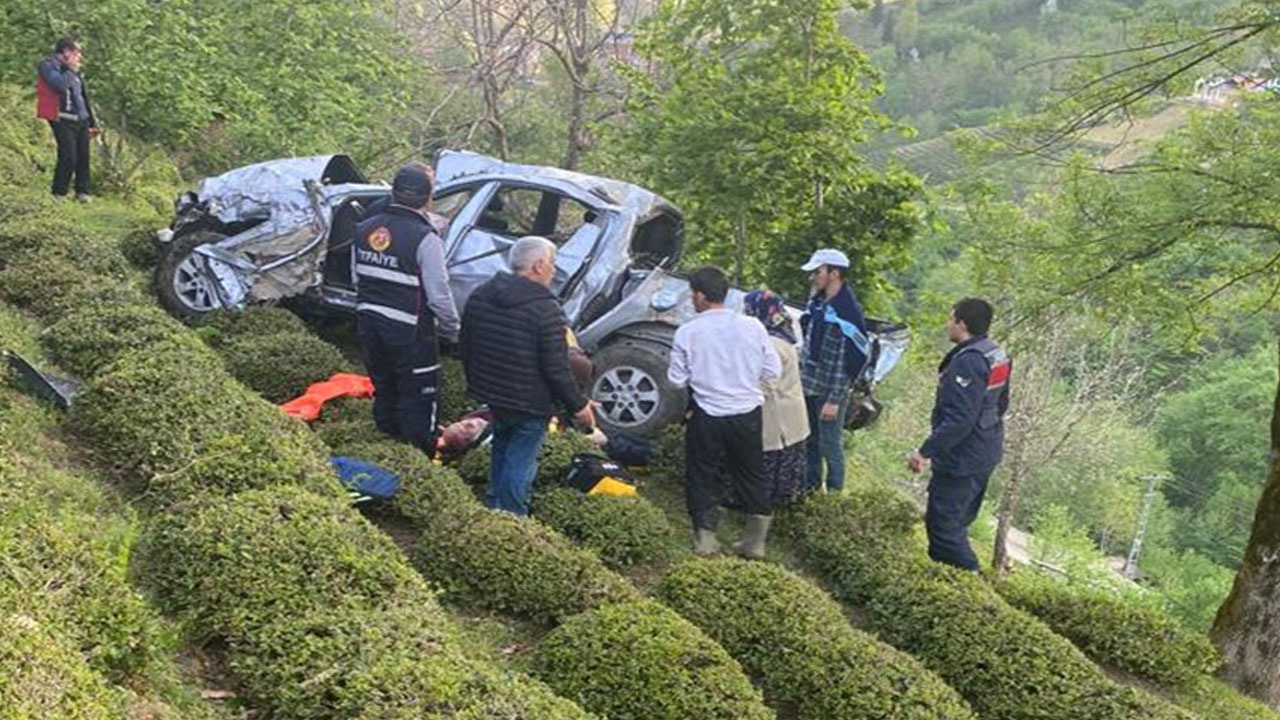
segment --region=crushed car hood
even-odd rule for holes
[[[348,155],[320,155],[309,157],[278,159],[236,169],[202,181],[196,194],[199,201],[207,203],[210,213],[225,223],[272,217],[283,227],[310,214],[310,202],[305,185],[309,181],[322,185],[367,182]]]

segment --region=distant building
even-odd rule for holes
[[[1241,73],[1225,76],[1200,78],[1195,83],[1192,96],[1193,100],[1212,107],[1220,108],[1230,104],[1243,93],[1270,91],[1274,92],[1280,89],[1280,78],[1275,78],[1261,72]]]

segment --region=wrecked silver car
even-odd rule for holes
[[[460,311],[475,288],[506,266],[506,252],[519,236],[545,236],[557,245],[555,290],[581,343],[596,363],[593,397],[601,403],[601,420],[613,429],[648,436],[680,416],[686,396],[666,383],[667,357],[676,326],[694,314],[686,281],[674,273],[683,251],[682,213],[664,198],[633,184],[553,168],[519,165],[468,152],[445,151],[438,156],[435,212],[450,221],[444,242],[452,289]],[[355,227],[373,205],[389,198],[390,186],[370,183],[346,155],[276,160],[245,167],[203,181],[197,189],[178,198],[173,226],[163,234],[155,288],[168,311],[185,318],[256,303],[306,295],[337,311],[355,313],[351,252]],[[861,384],[864,391],[884,377],[906,351],[907,328],[871,320],[874,357]],[[734,290],[728,304],[740,305],[743,292]]]

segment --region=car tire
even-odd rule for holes
[[[214,290],[192,264],[194,251],[200,245],[222,241],[227,236],[208,229],[200,229],[175,235],[164,247],[155,269],[154,286],[161,305],[171,314],[185,321],[196,321],[221,308]]]
[[[662,429],[682,416],[686,406],[687,394],[683,389],[672,387],[667,379],[669,348],[657,342],[626,339],[607,345],[592,356],[594,371],[591,396],[598,403],[597,418],[605,431],[643,438],[653,437]]]

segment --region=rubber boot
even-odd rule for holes
[[[741,541],[733,543],[733,551],[744,558],[760,560],[765,559],[765,546],[768,533],[773,516],[755,515],[746,515],[745,520],[745,526]]]
[[[708,557],[716,555],[721,552],[721,548],[714,531],[709,529],[701,528],[695,529],[695,544],[694,551],[697,556]]]

